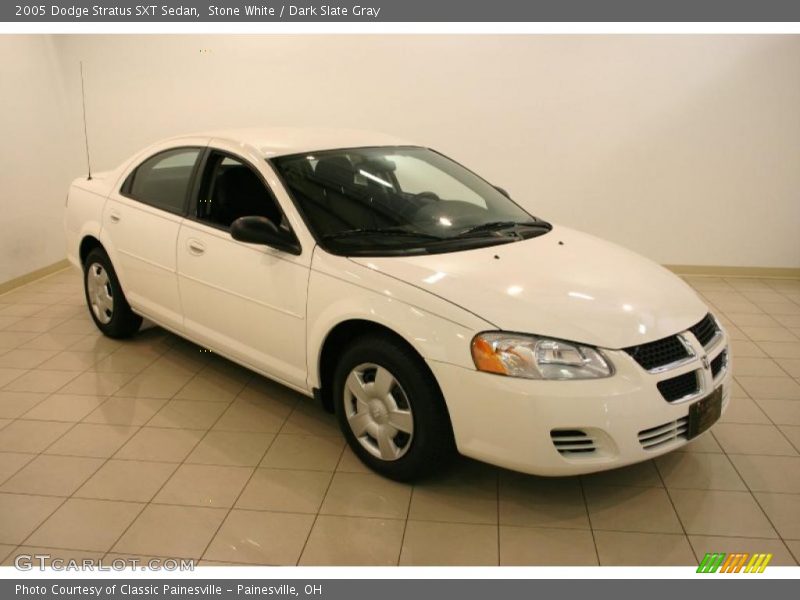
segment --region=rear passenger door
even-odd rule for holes
[[[121,187],[110,196],[104,207],[102,237],[120,279],[128,301],[134,310],[174,330],[182,330],[181,304],[178,293],[176,261],[176,246],[179,228],[183,220],[198,164],[205,148],[198,145],[165,149],[147,157],[125,176]]]
[[[305,325],[306,295],[309,275],[311,247],[303,248],[297,256],[266,246],[235,241],[230,234],[230,224],[239,217],[256,215],[268,218],[288,236],[294,236],[293,229],[267,181],[272,174],[263,158],[245,158],[231,149],[209,148],[199,178],[199,189],[178,235],[177,258],[178,279],[186,330],[192,338],[249,366],[296,388],[304,389],[306,381]]]

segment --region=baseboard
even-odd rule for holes
[[[16,288],[64,269],[71,265],[67,259],[62,259],[60,261],[2,283],[0,283],[0,294],[3,294]]]
[[[668,269],[673,272],[680,275],[691,275],[700,276],[723,277],[766,278],[795,279],[800,279],[800,268],[756,267],[716,266],[692,265],[663,265]]]

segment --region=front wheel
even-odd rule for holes
[[[88,255],[84,264],[84,286],[87,303],[92,319],[103,334],[112,338],[122,338],[129,337],[138,331],[142,322],[142,317],[133,313],[123,293],[118,279],[108,256],[102,248],[95,248]]]
[[[369,335],[356,340],[343,354],[337,366],[333,380],[335,409],[340,426],[351,448],[366,465],[383,475],[396,480],[406,481],[420,478],[445,467],[455,454],[455,445],[448,413],[438,385],[422,359],[404,344],[388,336]]]

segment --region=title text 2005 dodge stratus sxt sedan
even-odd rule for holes
[[[113,171],[73,181],[66,208],[68,255],[84,269],[87,304],[100,331],[118,339],[135,334],[143,317],[300,392],[316,397],[335,414],[352,449],[370,468],[395,479],[411,479],[430,472],[457,452],[497,465],[533,474],[562,475],[592,472],[645,460],[677,448],[711,427],[729,402],[730,362],[726,333],[694,292],[667,270],[620,247],[532,216],[503,191],[438,152],[382,135],[348,131],[263,130],[222,132],[174,138],[147,148]]]

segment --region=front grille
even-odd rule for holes
[[[646,370],[651,370],[689,357],[689,352],[683,343],[679,340],[677,336],[673,336],[652,342],[624,349],[632,358]]]
[[[711,314],[709,312],[702,320],[690,328],[690,330],[704,347],[707,346],[717,333],[718,329],[716,322]]]
[[[584,431],[580,430],[551,430],[551,439],[558,452],[563,455],[580,455],[593,453],[597,450],[594,439]]]
[[[656,384],[663,397],[669,402],[676,401],[698,391],[698,382],[696,372],[691,371],[669,379],[662,380]]]
[[[727,362],[727,350],[722,350],[710,363],[711,373],[715,379],[725,366]]]
[[[688,426],[688,416],[683,418],[654,427],[640,431],[638,435],[639,442],[645,450],[654,449],[672,442],[679,439],[685,439]]]

